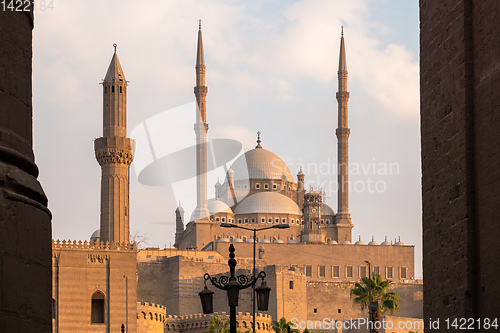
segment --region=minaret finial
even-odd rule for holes
[[[341,37],[345,36],[344,35],[343,31],[344,27],[342,24],[341,29]]]
[[[201,32],[202,21],[203,20],[199,19],[199,29]]]
[[[261,132],[259,131],[256,133],[258,134],[257,145],[255,148],[262,148],[261,143],[260,136]]]
[[[115,42],[113,45],[114,49],[114,53],[116,53],[117,44]]]

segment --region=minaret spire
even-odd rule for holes
[[[351,219],[348,206],[348,140],[350,133],[348,126],[348,103],[349,93],[347,90],[347,77],[348,73],[347,68],[343,28],[342,26],[341,32],[340,51],[338,73],[338,91],[336,95],[338,103],[338,127],[336,131],[338,143],[338,211],[335,220],[338,230],[338,240],[345,238],[351,242],[351,232],[352,228]]]
[[[197,47],[196,74],[196,85],[194,88],[194,93],[196,97],[197,104],[196,117],[196,121],[194,128],[196,135],[196,148],[197,176],[197,205],[194,216],[195,220],[204,219],[209,217],[209,213],[207,205],[207,137],[208,125],[206,122],[206,97],[208,89],[205,85],[205,68],[203,46],[201,26],[201,20],[199,20],[198,41]]]
[[[101,207],[100,230],[100,241],[107,242],[129,243],[129,167],[132,162],[135,144],[133,140],[126,137],[126,109],[127,85],[116,51],[116,44],[113,44],[115,51],[103,82],[103,136],[94,140],[94,145],[96,158],[101,167]]]

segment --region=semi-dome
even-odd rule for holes
[[[324,215],[335,215],[335,214],[332,208],[326,204],[324,203],[322,203],[321,208],[321,214]]]
[[[209,213],[210,217],[211,216],[218,213],[224,213],[233,214],[233,213],[231,209],[227,204],[220,200],[211,198],[213,199],[211,199],[207,200],[207,206]],[[196,211],[196,207],[192,212],[191,216],[190,221],[194,221],[196,219],[195,215]]]
[[[238,204],[234,210],[234,214],[251,214],[255,213],[272,214],[286,214],[303,215],[297,204],[290,198],[282,194],[275,192],[257,192],[245,198]]]
[[[288,181],[293,182],[293,178],[289,169],[283,160],[275,154],[263,148],[256,148],[247,152],[241,156],[232,164],[231,168],[234,172],[234,180],[263,179],[270,179],[281,180],[283,175]]]
[[[226,213],[233,214],[232,210],[231,209],[227,204],[220,200],[216,199],[208,199],[207,202],[208,209],[210,213],[210,215],[213,215],[219,213]]]
[[[92,234],[90,238],[91,241],[97,239],[101,238],[100,237],[100,229],[96,229],[98,230],[95,230]]]

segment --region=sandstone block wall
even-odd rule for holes
[[[137,253],[131,245],[127,244],[106,243],[90,244],[86,242],[58,242],[53,243],[53,299],[55,311],[53,321],[54,333],[75,332],[118,332],[123,323],[126,327],[126,332],[136,333],[137,329],[137,300],[136,259]],[[99,290],[104,296],[104,323],[91,323],[92,295]]]
[[[420,56],[422,174],[424,269],[424,318],[490,318],[498,315],[497,301],[500,296],[500,288],[498,283],[500,248],[497,243],[500,236],[500,211],[497,206],[500,201],[500,153],[498,147],[500,140],[500,45],[499,25],[500,5],[499,1],[446,0],[440,1],[420,0],[421,41]]]

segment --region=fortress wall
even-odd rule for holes
[[[137,333],[164,333],[164,324],[166,320],[166,310],[165,306],[153,303],[145,303],[137,302]]]
[[[295,266],[304,270],[306,265],[311,265],[311,279],[325,280],[332,277],[332,266],[339,266],[340,276],[335,279],[341,282],[358,281],[360,277],[359,266],[365,266],[368,272],[366,260],[371,262],[372,267],[379,267],[382,278],[390,278],[387,274],[387,268],[392,267],[393,273],[392,279],[399,282],[414,279],[414,246],[400,246],[393,245],[389,246],[375,245],[347,245],[339,244],[335,245],[319,244],[295,244],[257,243],[257,258],[259,249],[262,245],[265,251],[265,261],[276,265]],[[253,243],[234,243],[236,258],[253,258]],[[215,242],[215,250],[219,251],[227,261],[229,243]],[[325,266],[325,278],[319,276],[318,266]],[[352,279],[346,276],[346,266],[352,266]],[[401,267],[406,267],[406,279],[401,274]],[[257,260],[258,267],[265,264]]]

